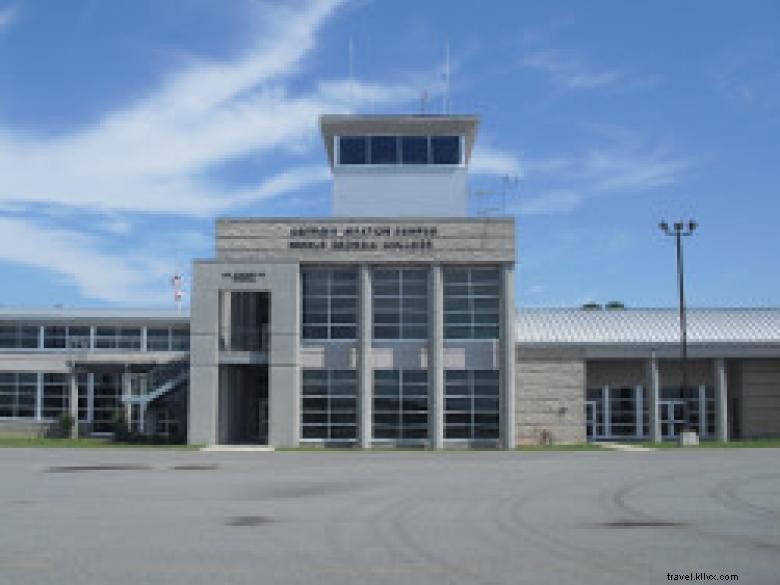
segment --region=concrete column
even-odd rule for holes
[[[707,424],[706,407],[707,403],[706,398],[706,386],[702,384],[698,386],[699,419],[699,424],[698,433],[700,438],[704,438],[707,434]]]
[[[43,412],[43,373],[39,372],[36,375],[36,396],[35,417],[37,421],[41,421]]]
[[[69,412],[74,421],[74,423],[71,429],[71,438],[78,438],[78,382],[77,375],[74,371],[69,374],[70,397],[69,406]]]
[[[729,441],[728,430],[728,404],[727,375],[725,359],[720,358],[715,360],[714,365],[715,373],[714,371],[715,386],[714,390],[716,425],[715,431],[716,433],[715,440],[725,442]]]
[[[442,267],[440,263],[435,263],[431,265],[429,286],[430,308],[429,314],[431,319],[429,333],[428,365],[429,402],[429,430],[432,448],[437,449],[444,448],[444,355],[443,340],[444,336],[443,317],[443,282]]]
[[[372,444],[373,426],[373,374],[371,354],[372,344],[372,273],[370,264],[361,264],[359,268],[359,300],[358,307],[359,311],[358,328],[358,387],[360,399],[359,410],[359,444],[361,448],[370,448]]]
[[[650,441],[656,443],[661,442],[661,432],[659,416],[660,377],[659,372],[658,362],[654,352],[653,352],[648,364],[649,384],[648,383],[649,395],[648,405],[649,411],[649,435]]]
[[[88,373],[87,376],[87,422],[91,425],[94,420],[94,373]]]
[[[644,394],[643,388],[640,384],[635,387],[635,406],[636,428],[636,439],[641,439],[644,434],[643,408]]]
[[[145,352],[148,348],[147,349],[148,341],[148,327],[144,325],[141,329],[141,351]]]
[[[501,442],[503,448],[512,449],[516,447],[515,388],[515,289],[514,265],[510,263],[504,263],[501,270],[501,284],[500,357],[501,374],[500,379],[502,384],[501,395],[502,406],[500,419],[501,423]]]
[[[128,372],[123,372],[121,375],[122,396],[130,396],[131,392],[131,374]],[[126,401],[125,408],[125,417],[129,428],[132,430],[132,403]]]

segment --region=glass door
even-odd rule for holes
[[[685,413],[685,402],[682,400],[668,400],[659,402],[659,417],[662,437],[665,439],[673,439],[678,437],[680,433],[684,428],[685,424],[684,411]]]
[[[586,436],[587,440],[592,440],[596,438],[596,401],[585,401]]]

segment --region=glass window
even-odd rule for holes
[[[442,164],[455,165],[460,164],[461,160],[460,151],[460,136],[431,136],[431,142],[432,160],[434,164]]]
[[[45,373],[43,377],[42,417],[46,419],[53,419],[62,413],[69,411],[70,393],[69,378],[68,374],[54,373]]]
[[[372,136],[370,140],[371,164],[398,164],[398,140],[396,136]]]
[[[367,138],[363,136],[341,136],[338,141],[339,147],[339,164],[346,164],[362,165],[367,163]]]
[[[301,438],[305,440],[340,442],[351,442],[357,439],[357,374],[355,370],[304,369],[302,373]]]
[[[5,372],[0,374],[0,418],[35,418],[37,387],[37,375],[28,373]]]
[[[147,329],[147,351],[167,351],[170,349],[169,328],[150,328]]]
[[[89,349],[91,344],[90,333],[90,326],[70,326],[68,329],[68,348],[85,349]]]
[[[190,332],[188,328],[172,328],[171,333],[171,351],[189,351],[190,347]]]
[[[499,439],[499,372],[495,370],[445,370],[445,420],[444,435],[445,439],[478,440],[495,441]]]
[[[463,268],[444,268],[444,315],[445,339],[497,339],[499,335],[499,271],[495,268],[486,268],[467,267]]]
[[[426,339],[428,335],[428,277],[426,269],[375,269],[373,273],[373,334],[375,339]]]
[[[403,164],[428,164],[429,160],[428,145],[428,136],[405,136],[401,138],[402,160]]]
[[[120,328],[119,330],[118,347],[122,349],[141,350],[141,327],[132,327],[130,328]]]
[[[357,270],[353,268],[327,268],[323,269],[306,268],[302,270],[302,303],[303,307],[302,324],[302,335],[304,339],[355,339],[357,335],[357,312],[358,290]]]
[[[96,327],[95,346],[98,349],[115,349],[117,346],[117,328],[113,327]]]
[[[117,411],[121,406],[121,374],[115,373],[109,373],[107,374],[95,374],[94,379],[93,404],[93,423],[92,428],[93,432],[101,433],[112,432],[113,427],[112,422]]]
[[[422,442],[428,439],[428,394],[427,371],[423,370],[374,370],[373,433],[374,439],[382,440]]]
[[[38,348],[39,344],[38,340],[39,336],[39,326],[12,323],[8,324],[0,325],[0,348],[9,349],[31,349]]]
[[[66,332],[67,330],[65,326],[46,326],[44,329],[44,348],[51,349],[64,349],[66,346]]]

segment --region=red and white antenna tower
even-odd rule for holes
[[[177,307],[178,312],[181,312],[183,294],[182,290],[183,278],[180,272],[176,272],[171,279],[171,285],[173,289],[174,295],[174,301]]]

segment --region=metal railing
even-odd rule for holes
[[[181,359],[159,364],[146,373],[132,375],[130,379],[130,392],[128,396],[123,397],[126,402],[148,402],[158,397],[173,388],[189,374],[189,359]]]

